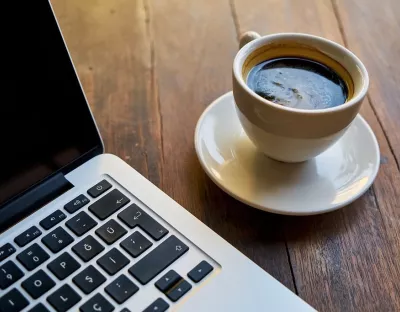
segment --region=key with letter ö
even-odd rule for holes
[[[30,271],[34,269],[44,262],[49,258],[49,255],[36,243],[35,243],[22,252],[17,256],[17,259],[23,264],[26,269]]]

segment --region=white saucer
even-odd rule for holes
[[[255,208],[274,213],[290,215],[308,215],[324,213],[340,208],[352,202],[362,195],[370,186],[377,175],[380,159],[378,143],[370,127],[362,117],[358,115],[346,133],[336,144],[314,159],[303,163],[293,164],[282,163],[270,159],[258,151],[245,134],[237,117],[232,92],[229,92],[216,100],[204,111],[197,124],[195,135],[195,146],[198,157],[203,168],[210,178],[223,190],[238,200]]]

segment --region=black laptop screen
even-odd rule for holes
[[[92,150],[101,148],[101,142],[91,115],[57,25],[50,6],[47,1],[40,1],[36,3],[40,9],[38,18],[31,24],[20,29],[14,29],[8,45],[2,45],[2,49],[7,49],[7,63],[12,66],[3,73],[7,83],[2,84],[2,99],[0,106],[0,209],[5,203],[51,175],[61,170]]]

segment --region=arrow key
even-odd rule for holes
[[[183,280],[179,283],[166,294],[169,299],[174,302],[175,302],[178,300],[192,288],[192,286],[185,280]]]
[[[155,284],[156,287],[161,291],[165,293],[166,292],[181,280],[182,278],[180,275],[173,270],[171,270],[168,272],[158,280]]]
[[[206,276],[213,270],[213,267],[207,262],[203,260],[194,268],[188,273],[188,277],[194,282],[198,283],[200,281]]]
[[[142,312],[162,312],[166,311],[169,307],[169,304],[162,299],[163,298],[159,298],[155,301]]]

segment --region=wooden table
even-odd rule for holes
[[[52,0],[53,4],[92,109],[101,131],[107,151],[118,155],[233,245],[306,301],[320,311],[400,311],[400,10],[399,0],[167,0]],[[238,47],[238,34],[247,30],[254,30],[262,34],[290,31],[303,32],[324,36],[348,47],[365,62],[371,78],[370,90],[361,112],[373,129],[379,141],[382,158],[380,172],[372,188],[356,202],[341,210],[323,215],[308,217],[289,217],[270,214],[249,207],[233,199],[215,186],[202,170],[195,154],[193,140],[194,130],[198,117],[212,100],[231,89],[231,64]]]

